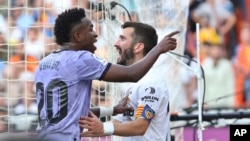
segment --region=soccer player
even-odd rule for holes
[[[130,83],[130,85],[126,85],[127,87],[124,93],[128,96],[128,106],[135,109],[134,113],[126,113],[118,115],[114,118],[113,123],[109,122],[103,123],[90,111],[90,117],[81,117],[81,120],[79,122],[81,127],[88,129],[82,133],[82,137],[89,136],[98,136],[109,135],[130,136],[128,137],[123,137],[123,141],[170,141],[170,125],[169,102],[169,96],[166,81],[162,75],[161,77],[161,69],[156,67],[152,67],[148,73],[139,81],[136,83]],[[119,53],[118,64],[129,66],[141,61],[147,53],[148,54],[151,50],[155,49],[154,47],[157,43],[158,36],[154,28],[146,24],[134,22],[126,22],[123,26],[123,31],[115,45]]]
[[[93,79],[115,82],[136,82],[146,74],[159,56],[161,54],[176,48],[177,44],[176,39],[171,36],[178,34],[178,30],[167,35],[155,48],[150,51],[146,57],[137,63],[129,66],[118,65],[109,63],[93,54],[96,48],[94,44],[96,41],[97,34],[93,31],[93,25],[89,19],[85,15],[84,9],[80,8],[73,8],[65,11],[58,15],[54,27],[54,31],[56,43],[60,45],[60,50],[50,54],[41,60],[38,67],[35,75],[36,95],[38,110],[39,123],[37,128],[38,136],[43,139],[70,141],[80,141],[80,134],[83,129],[79,125],[79,120],[81,116],[88,116],[90,106],[91,84]]]

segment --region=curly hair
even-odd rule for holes
[[[65,43],[70,41],[70,34],[73,27],[78,24],[81,23],[81,19],[85,17],[86,17],[85,12],[86,11],[82,8],[72,8],[74,9],[70,9],[66,10],[60,14],[58,16],[56,20],[55,21],[54,31],[55,39],[57,44],[61,45]]]
[[[144,43],[145,48],[144,49],[144,55],[148,53],[157,43],[158,39],[158,36],[156,30],[151,26],[150,25],[138,22],[126,22],[121,26],[123,30],[124,29],[130,27],[134,28],[134,32],[133,32],[132,36],[134,40],[133,42],[134,44],[137,43],[141,42]]]

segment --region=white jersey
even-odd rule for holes
[[[120,114],[113,118],[121,122],[126,122],[134,120],[137,118],[145,118],[150,122],[149,126],[147,130],[143,136],[139,136],[123,137],[123,141],[170,141],[170,125],[169,102],[169,95],[167,87],[166,80],[159,77],[158,78],[154,77],[157,76],[157,73],[153,73],[153,67],[146,76],[141,79],[138,83],[130,83],[125,91],[125,95],[129,95],[129,99],[128,106],[135,109],[134,113],[130,113]],[[145,116],[139,116],[143,114]]]

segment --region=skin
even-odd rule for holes
[[[84,18],[80,21],[82,22],[81,24],[74,27],[71,32],[72,36],[71,35],[71,40],[70,40],[72,44],[69,47],[70,49],[75,50],[87,50],[93,53],[96,49],[95,45],[94,44],[97,40],[97,35],[95,31],[93,29],[93,25],[89,19],[85,18]]]
[[[126,97],[124,97],[118,104],[113,107],[114,109],[112,117],[113,116],[114,116],[118,114],[126,112],[130,112],[133,111],[133,108],[129,107],[131,108],[127,107],[127,104],[128,96]],[[90,112],[92,112],[98,117],[100,117],[100,107],[93,107],[89,109],[92,111]]]
[[[129,66],[125,66],[114,64],[111,65],[111,66],[104,76],[102,80],[112,82],[136,82],[142,78],[148,71],[157,59],[158,58],[160,54],[167,52],[167,51],[175,49],[177,45],[176,39],[171,36],[175,36],[174,35],[179,33],[179,31],[175,31],[167,35],[156,45],[154,49],[153,49],[141,60],[134,64]],[[97,35],[93,29],[93,25],[90,20],[86,18],[82,18],[82,22],[80,25],[76,26],[72,29],[71,34],[70,43],[68,43],[64,46],[68,46],[69,49],[74,50],[85,50],[89,51],[93,53],[94,52],[96,48],[94,44],[96,41]]]
[[[124,136],[128,136],[143,135],[146,131],[149,125],[149,124],[145,119],[139,118],[138,119],[128,122],[125,123],[113,122],[114,126],[114,135]],[[80,122],[79,120],[80,127],[82,127],[89,130],[82,132],[81,135],[83,137],[91,137],[104,136],[103,124],[94,113],[90,112],[89,115],[89,117],[81,117]],[[137,130],[132,130],[132,129],[136,129]]]

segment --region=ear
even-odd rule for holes
[[[143,53],[144,49],[144,44],[142,43],[136,43],[134,47],[134,53]]]
[[[79,42],[81,40],[81,36],[80,32],[76,31],[73,33],[73,40],[77,42]]]

